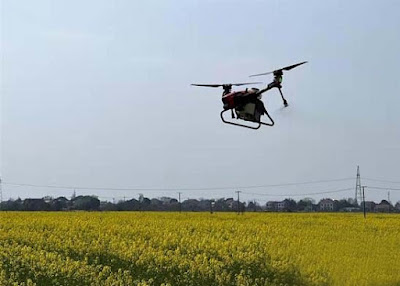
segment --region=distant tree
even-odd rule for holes
[[[297,205],[296,201],[290,198],[289,199],[285,199],[284,202],[286,202],[286,206],[285,209],[286,211],[293,212],[297,210]]]
[[[212,201],[207,199],[201,199],[198,203],[198,207],[197,209],[201,211],[210,211],[211,209],[211,205]]]
[[[98,198],[93,196],[78,196],[73,200],[72,201],[72,208],[75,210],[99,210],[100,202]]]
[[[68,208],[68,204],[69,202],[67,198],[63,197],[59,197],[49,202],[51,209],[52,210],[56,211],[67,210]]]
[[[347,201],[349,207],[357,207],[359,206],[357,202],[354,198],[348,198]]]
[[[246,203],[244,202],[240,202],[239,205],[239,210],[242,214],[243,213],[246,211]]]
[[[47,211],[51,209],[50,204],[45,202],[43,199],[25,199],[23,202],[23,206],[22,210],[29,211]]]
[[[399,201],[395,204],[395,208],[394,206],[396,212],[400,212],[400,201]]]
[[[316,203],[314,199],[310,198],[303,198],[305,199],[301,199],[297,204],[297,210],[300,211],[313,211],[315,209],[314,206]]]
[[[133,199],[126,201],[122,201],[117,204],[116,206],[118,210],[125,211],[136,211],[140,210],[140,205],[139,201],[135,199]]]
[[[158,211],[163,210],[163,205],[162,201],[156,198],[154,198],[150,200],[150,210],[154,211]]]
[[[189,199],[182,202],[182,210],[187,211],[200,211],[199,202],[198,200],[194,199]]]
[[[258,210],[258,206],[257,206],[256,202],[250,201],[249,203],[248,201],[247,207],[247,211],[254,212],[256,212]]]
[[[23,209],[22,202],[23,201],[19,198],[16,200],[9,199],[8,201],[2,202],[1,206],[1,210],[6,211],[19,211]]]
[[[19,198],[13,202],[13,208],[16,210],[22,210],[23,208],[23,200],[22,202],[21,198],[17,197]]]
[[[150,208],[151,200],[148,198],[141,196],[139,200],[140,204],[140,210],[150,210]]]
[[[171,198],[169,201],[165,202],[164,203],[165,209],[169,211],[179,211],[180,207],[179,209],[179,201],[177,199]]]
[[[310,205],[311,204],[303,199],[302,199],[297,203],[297,207],[298,211],[307,211]]]
[[[110,202],[101,202],[100,205],[99,209],[102,211],[117,211],[119,210],[117,205]]]
[[[227,204],[226,205],[226,200],[223,198],[219,198],[221,199],[216,200],[214,204],[214,211],[227,211],[231,210]]]
[[[337,201],[336,202],[336,209],[340,210],[345,208],[354,207],[356,206],[353,204],[354,200],[349,201],[349,199],[345,200],[347,199],[341,199]]]

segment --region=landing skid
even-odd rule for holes
[[[229,121],[225,120],[223,116],[223,114],[230,110],[223,110],[220,114],[220,116],[222,120],[224,123],[233,125],[247,128],[256,130],[260,128],[262,126],[260,125],[272,126],[274,125],[274,121],[273,120],[267,112],[266,114],[269,119],[270,119],[271,123],[268,123],[260,121],[254,121],[242,119],[235,119],[237,120],[235,121],[240,120],[251,122],[258,124],[259,125],[254,126],[246,125]]]

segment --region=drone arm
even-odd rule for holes
[[[257,96],[260,95],[274,87],[270,86],[272,85],[270,83],[266,88],[259,90],[256,94]]]
[[[275,87],[277,87],[279,90],[281,97],[283,101],[284,106],[287,107],[288,105],[287,101],[284,97],[282,92],[280,83],[274,80],[274,81],[269,84],[268,85],[266,88],[259,90],[256,94],[257,96],[260,95],[265,92]]]

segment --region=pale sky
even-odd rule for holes
[[[299,194],[355,187],[356,166],[360,165],[362,177],[396,182],[362,181],[367,186],[400,188],[400,31],[400,1],[102,1],[22,1],[2,0],[1,7],[1,171],[4,198],[71,195],[72,189],[13,186],[9,183],[84,187],[115,188],[185,189],[229,187],[233,190],[197,190],[183,191],[183,198],[214,198],[235,196],[234,190],[271,196],[243,194],[245,200],[255,199],[261,202],[272,199],[282,199],[281,194]],[[285,73],[282,89],[290,106],[284,110],[277,90],[268,91],[262,98],[276,123],[273,128],[265,127],[255,131],[223,124],[219,117],[222,106],[220,89],[193,88],[190,83],[216,83],[249,81],[248,75],[272,70],[306,60],[310,63]],[[77,194],[96,194],[102,198],[123,197],[137,197],[140,192],[149,197],[168,196],[177,197],[176,191],[78,190]],[[264,185],[347,178],[354,180],[307,185],[250,189],[245,186]],[[354,189],[345,192],[312,196],[316,199],[354,197]],[[369,189],[367,199],[379,200],[387,198],[387,191]],[[393,190],[390,195],[393,202],[400,200],[400,191]],[[256,79],[268,83],[273,78],[266,76]]]

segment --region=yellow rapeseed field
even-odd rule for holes
[[[28,212],[0,212],[0,285],[208,285],[400,285],[400,215],[386,215],[370,214],[365,221],[361,214],[334,214],[246,213],[242,215],[231,213],[170,213],[66,212],[62,213]]]

